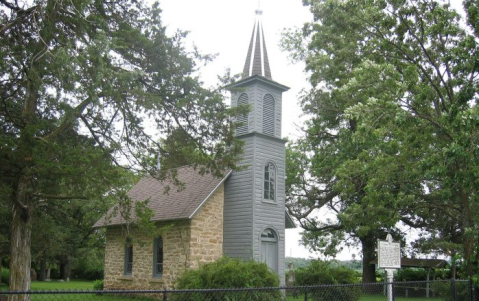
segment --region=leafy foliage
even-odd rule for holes
[[[181,289],[232,288],[272,287],[276,287],[280,284],[277,275],[270,270],[265,263],[260,263],[253,260],[244,261],[240,259],[235,259],[224,257],[214,262],[202,265],[196,270],[187,270],[177,279],[176,288]],[[247,295],[249,300],[277,300],[280,296],[280,291],[258,291]],[[215,300],[216,297],[220,298],[220,295],[208,297],[208,295],[202,294],[200,295],[176,294],[172,296],[175,300],[196,300],[195,297],[200,298],[197,300]]]
[[[295,275],[296,273],[296,284],[299,285],[341,284],[353,284],[359,282],[359,274],[353,270],[343,266],[337,266],[333,267],[330,262],[327,262],[319,260],[313,260],[309,266],[297,269]]]
[[[477,166],[479,114],[477,103],[479,98],[478,65],[479,52],[477,24],[478,1],[464,1],[467,18],[463,23],[459,14],[450,8],[447,1],[425,1],[364,0],[358,1],[310,0],[305,2],[313,13],[314,21],[306,24],[301,31],[285,33],[284,47],[290,50],[293,58],[305,61],[312,89],[303,95],[301,102],[304,113],[310,118],[304,127],[305,137],[292,146],[287,159],[294,167],[288,175],[288,206],[290,211],[300,222],[305,231],[303,242],[312,248],[333,254],[344,239],[350,236],[362,245],[363,251],[363,267],[367,267],[374,254],[374,240],[384,237],[385,230],[393,229],[398,240],[403,234],[396,227],[401,224],[421,230],[423,234],[414,246],[418,251],[443,253],[448,255],[463,254],[467,274],[471,277],[479,255],[475,248],[479,231]],[[317,218],[318,209],[328,209],[336,217],[326,221]]]
[[[104,286],[103,280],[95,280],[93,283],[93,289],[96,290],[103,290]]]
[[[296,280],[296,285],[327,285],[350,284],[359,283],[360,274],[343,266],[332,267],[330,263],[314,259],[308,267],[300,268],[295,272]],[[312,298],[315,300],[335,300],[354,301],[358,300],[361,295],[361,286],[353,286],[351,287],[331,287],[319,294],[314,294]]]
[[[308,266],[312,260],[310,259],[299,258],[291,257],[285,257],[286,268],[288,268],[288,264],[291,263],[293,263],[295,269]]]
[[[2,268],[1,275],[0,273],[1,280],[1,284],[4,285],[9,285],[9,276],[10,272],[9,269],[5,268]]]
[[[234,139],[230,120],[237,110],[227,108],[220,90],[203,88],[197,74],[197,62],[208,62],[212,57],[186,52],[182,43],[185,33],[178,32],[172,36],[167,36],[161,21],[161,11],[157,3],[150,7],[137,0],[103,1],[36,1],[24,2],[1,0],[0,5],[0,157],[0,197],[9,202],[8,208],[12,208],[11,239],[11,290],[29,290],[29,277],[20,271],[27,271],[31,259],[30,242],[33,219],[42,217],[37,211],[44,206],[63,210],[62,201],[66,204],[74,200],[98,200],[111,195],[125,184],[123,180],[124,168],[166,178],[167,172],[158,172],[156,163],[160,152],[165,163],[174,162],[178,153],[162,148],[158,140],[180,130],[182,134],[169,137],[196,149],[196,154],[189,163],[203,165],[202,171],[218,174],[226,168],[234,168],[242,145]],[[59,234],[54,224],[48,224],[50,232]]]
[[[394,277],[395,282],[396,281],[426,281],[427,279],[427,269],[417,268],[402,268],[398,270]]]

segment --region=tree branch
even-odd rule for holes
[[[55,138],[66,130],[74,121],[75,120],[80,117],[83,111],[87,106],[93,100],[92,97],[88,97],[88,98],[84,100],[77,106],[73,109],[73,112],[69,113],[65,118],[60,126],[55,130],[51,133],[44,137],[42,138],[46,141],[50,141]]]
[[[45,199],[49,199],[64,200],[68,200],[79,199],[86,200],[87,198],[83,196],[68,196],[58,195],[40,194],[34,194],[33,196],[38,198]]]

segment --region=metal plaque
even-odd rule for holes
[[[400,244],[399,242],[392,242],[392,237],[389,233],[386,240],[378,240],[378,268],[397,269],[401,268]]]

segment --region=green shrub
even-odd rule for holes
[[[279,284],[278,276],[269,269],[265,263],[260,263],[253,260],[244,261],[240,259],[235,259],[224,257],[216,261],[201,266],[196,270],[190,270],[186,271],[177,279],[176,286],[177,289],[199,289],[240,288],[267,287],[277,287]],[[220,293],[209,294],[174,294],[172,299],[176,301],[187,301],[206,300],[210,301],[217,300],[224,300],[227,295],[229,300],[241,300],[245,299],[253,301],[258,301],[281,300],[281,293],[278,289],[270,291],[263,291],[228,293],[224,295]]]
[[[452,289],[450,281],[444,281],[442,282],[433,282],[431,286],[431,290],[433,291],[435,296],[447,301],[452,301],[450,300],[459,301],[465,301],[470,300],[468,282],[456,282],[456,295],[454,298],[452,295]]]
[[[427,270],[423,268],[420,269],[416,268],[402,268],[400,269],[399,269],[394,277],[395,282],[396,281],[426,281],[427,279]]]
[[[93,285],[93,289],[96,290],[103,290],[104,288],[104,284],[103,280],[94,280]]]
[[[2,268],[2,271],[0,276],[1,278],[1,284],[4,285],[9,285],[9,269],[5,268]]]
[[[319,291],[316,289],[312,289],[311,294],[311,300],[318,300],[316,301],[327,300],[358,301],[361,294],[361,287],[352,285],[346,286],[348,284],[358,284],[359,274],[355,271],[343,266],[338,266],[332,267],[329,263],[317,260],[311,262],[310,266],[303,268],[301,268],[295,271],[296,285],[338,285],[323,288]]]

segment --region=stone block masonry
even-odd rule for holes
[[[124,289],[167,289],[174,288],[176,279],[187,269],[196,268],[201,264],[214,261],[222,256],[223,244],[223,219],[224,187],[222,183],[215,192],[202,206],[190,220],[177,220],[156,223],[158,228],[166,229],[162,236],[164,253],[163,274],[161,278],[153,278],[153,247],[154,237],[134,230],[130,233],[133,239],[133,267],[131,275],[124,275],[125,248],[126,234],[122,226],[108,227],[106,233],[104,288],[109,290]]]

